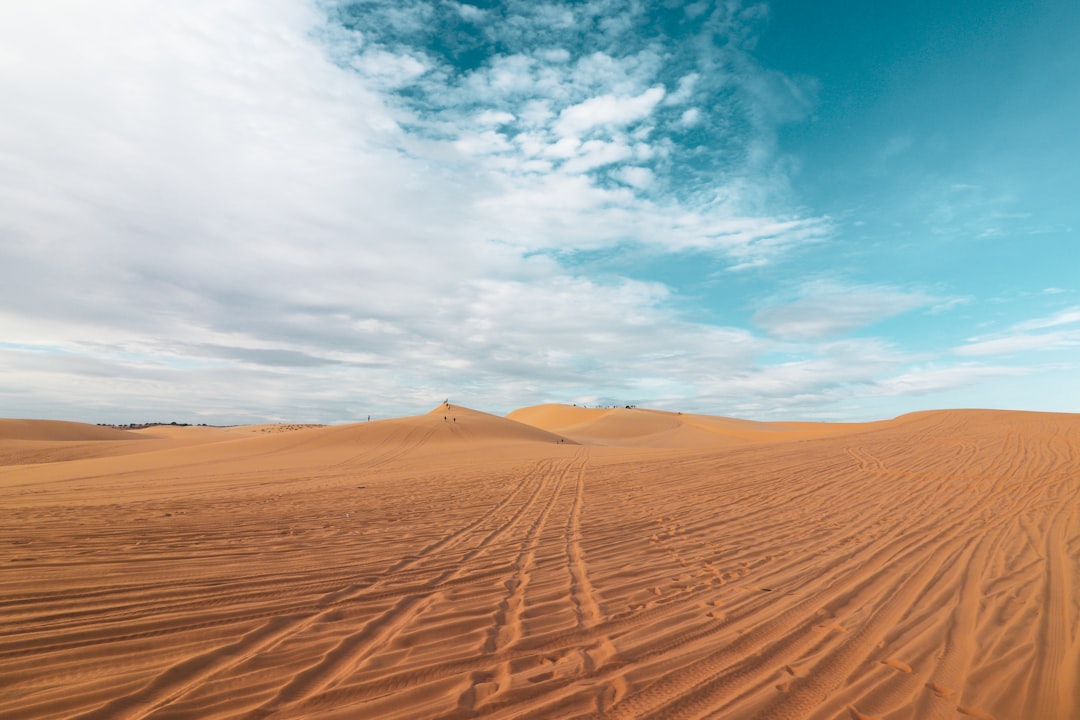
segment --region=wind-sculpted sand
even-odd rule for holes
[[[0,717],[105,719],[174,718],[783,718],[1064,720],[1080,718],[1080,416],[986,411],[933,411],[870,424],[761,423],[632,409],[526,408],[502,419],[453,405],[424,416],[338,427],[152,429],[130,432],[0,420]]]

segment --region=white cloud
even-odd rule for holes
[[[581,141],[575,137],[567,137],[561,138],[556,142],[546,146],[541,138],[526,136],[519,136],[523,143],[536,142],[531,147],[535,148],[534,153],[529,154],[542,154],[547,157],[562,159],[569,159],[576,156],[581,145]]]
[[[471,22],[475,23],[479,23],[487,19],[488,13],[483,9],[473,5],[462,3],[453,3],[454,8],[462,17]]]
[[[350,64],[354,69],[379,85],[392,89],[410,84],[430,69],[428,64],[423,59],[410,54],[397,54],[377,49],[373,49],[353,57]]]
[[[654,182],[655,178],[653,173],[649,168],[634,166],[624,166],[617,171],[616,177],[621,181],[633,187],[641,189],[646,189]]]
[[[1074,306],[1062,310],[1050,316],[1042,318],[1037,318],[1032,320],[1019,323],[1014,326],[1014,330],[1026,331],[1058,327],[1063,325],[1076,324],[1080,323],[1080,306]]]
[[[818,339],[838,336],[914,309],[938,303],[939,299],[920,292],[911,292],[889,287],[867,286],[847,287],[826,283],[806,285],[802,290],[802,296],[792,302],[763,308],[754,313],[753,322],[775,336],[790,339]]]
[[[844,394],[841,361],[824,348],[802,347],[803,359],[760,369],[757,359],[778,345],[748,330],[693,322],[673,309],[677,299],[665,285],[613,277],[601,282],[553,259],[561,254],[639,244],[652,253],[703,252],[742,268],[765,265],[793,247],[828,238],[830,221],[789,212],[767,167],[770,143],[755,137],[729,140],[762,148],[753,167],[723,166],[681,194],[667,190],[681,180],[675,143],[663,134],[710,88],[704,71],[665,79],[662,53],[647,46],[617,53],[619,24],[606,26],[604,50],[565,49],[578,35],[577,9],[551,5],[538,11],[547,37],[535,53],[517,47],[458,74],[431,49],[396,38],[428,32],[441,5],[377,3],[377,26],[346,30],[328,25],[317,3],[296,0],[109,1],[107,10],[73,0],[47,4],[10,3],[0,6],[0,89],[6,102],[0,118],[0,324],[4,329],[0,403],[7,412],[83,407],[101,414],[83,420],[132,420],[130,413],[189,412],[224,421],[254,420],[291,408],[296,419],[347,419],[381,408],[387,412],[416,411],[455,388],[477,405],[497,410],[555,395],[624,397],[635,392],[675,392],[763,410],[780,390],[802,399]],[[859,346],[867,382],[901,362],[879,349]],[[445,10],[475,21],[475,12],[456,4]],[[677,85],[672,106],[665,105],[665,83]],[[753,132],[771,132],[762,119]]]
[[[485,110],[476,117],[479,124],[487,126],[492,125],[504,125],[514,122],[517,118],[512,113],[501,111]]]
[[[666,95],[663,102],[667,105],[679,105],[684,104],[692,100],[695,94],[695,87],[702,76],[696,72],[691,72],[679,78],[675,91]]]
[[[553,63],[565,63],[570,61],[571,57],[569,51],[564,48],[550,48],[537,51],[537,56],[545,61]]]
[[[880,382],[878,386],[880,395],[924,395],[971,385],[993,378],[1022,376],[1028,373],[1027,369],[1005,366],[986,366],[967,363],[955,366],[943,367],[916,368]]]
[[[682,113],[679,120],[680,125],[687,128],[696,126],[700,124],[702,119],[700,110],[697,108],[689,108]]]
[[[1046,351],[1066,348],[1080,345],[1080,329],[1061,329],[1048,332],[1033,332],[1040,330],[1080,324],[1080,307],[1076,306],[1063,309],[1051,315],[1020,322],[1011,326],[1008,331],[989,337],[980,337],[972,338],[965,344],[954,349],[955,354],[967,356],[1010,355],[1033,351]]]
[[[610,95],[594,97],[564,109],[555,125],[556,132],[563,136],[579,136],[597,127],[616,128],[625,126],[648,117],[664,95],[664,89],[660,87],[653,87],[636,96],[630,97],[621,97]]]
[[[564,164],[563,169],[570,173],[582,172],[617,163],[632,158],[635,152],[627,145],[620,142],[609,142],[598,140],[591,140],[582,144],[576,157],[572,157]]]
[[[687,4],[683,9],[686,15],[693,18],[700,16],[707,12],[709,7],[709,2],[706,0],[698,0],[700,1]]]
[[[974,341],[956,348],[954,352],[960,355],[970,356],[1009,355],[1028,351],[1056,349],[1080,345],[1080,330],[1074,331],[1061,331],[1035,334],[1025,333],[1018,333],[990,339]]]
[[[485,132],[463,135],[455,142],[455,146],[463,152],[469,155],[482,155],[506,152],[512,149],[512,145],[503,134],[489,130]]]

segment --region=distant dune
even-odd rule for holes
[[[127,432],[75,423],[0,420],[0,569],[0,718],[171,718],[704,718],[1077,720],[1080,710],[1080,416],[971,410],[925,412],[867,424],[766,423],[638,409],[592,409],[547,405],[517,410],[506,418],[445,404],[422,416],[340,426],[169,427]]]
[[[709,416],[677,413],[635,408],[585,408],[561,405],[542,405],[517,410],[507,415],[511,419],[549,430],[591,445],[614,445],[640,447],[703,448],[753,443],[788,441],[856,431],[869,427],[864,425],[813,423],[772,422],[768,423]]]
[[[324,428],[311,442],[321,445],[334,445],[358,443],[394,447],[402,446],[416,449],[438,447],[442,451],[444,445],[467,447],[477,444],[498,443],[550,443],[567,442],[560,435],[532,425],[451,404],[439,406],[426,415]]]
[[[107,427],[75,422],[48,420],[32,420],[0,419],[0,440],[65,441],[134,440],[144,439],[139,435],[132,432]]]

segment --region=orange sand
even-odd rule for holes
[[[443,405],[425,416],[336,427],[158,428],[129,432],[58,422],[0,420],[0,718],[816,718],[1064,720],[1080,718],[1080,415],[941,410],[870,424],[763,423],[641,410],[598,410],[557,406],[528,407],[505,418]]]

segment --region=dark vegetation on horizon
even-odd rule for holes
[[[152,427],[163,426],[189,427],[194,425],[190,423],[179,423],[174,421],[172,422],[155,422],[137,423],[121,424],[97,423],[98,426],[105,427],[110,427],[115,429],[130,430],[144,429]],[[196,426],[203,427],[207,427],[207,423],[201,423]]]

